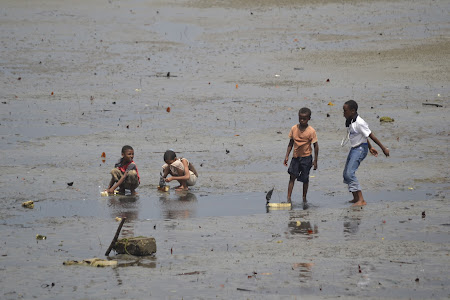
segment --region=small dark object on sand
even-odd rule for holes
[[[252,290],[241,288],[237,288],[238,291],[243,291],[252,292]]]
[[[73,183],[75,182],[70,182],[66,184],[69,186],[73,186]]]
[[[433,103],[422,103],[423,106],[431,106],[440,107],[444,107],[442,105]]]
[[[426,214],[424,210],[422,213],[422,218],[425,218],[426,216]]]
[[[170,77],[170,72],[168,72],[166,76],[169,77]]]
[[[272,196],[272,195],[274,188],[271,189],[271,190],[267,192],[266,197],[266,204],[268,204]]]

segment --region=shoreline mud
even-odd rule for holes
[[[230,298],[270,299],[379,298],[416,299],[449,297],[449,154],[450,29],[448,1],[277,1],[175,1],[43,1],[38,5],[23,1],[4,0],[1,10],[0,43],[0,135],[1,197],[0,294],[2,299],[61,298],[84,299],[117,298],[193,299]],[[297,123],[297,112],[303,105],[313,110],[310,125],[316,129],[320,147],[318,170],[310,173],[311,208],[302,209],[300,184],[294,185],[294,210],[241,214],[237,212],[259,196],[264,206],[264,192],[273,188],[276,201],[285,201],[289,177],[283,163],[290,127]],[[369,205],[356,211],[345,204],[348,193],[341,177],[348,149],[339,145],[345,131],[341,105],[351,98],[358,102],[361,114],[377,137],[391,150],[391,157],[367,157],[357,174]],[[118,255],[118,268],[91,268],[61,265],[63,261],[102,257],[117,225],[115,216],[139,213],[124,225],[123,236],[155,236],[158,250],[155,256],[140,259]],[[200,177],[189,198],[175,194],[163,200],[157,189],[164,150],[172,149],[195,164]],[[132,145],[142,181],[135,201],[101,198],[99,193],[109,181],[109,173],[125,143]],[[229,214],[213,215],[214,201],[233,203]],[[23,201],[35,201],[34,210],[21,207]],[[396,121],[381,124],[380,117],[390,117]],[[210,198],[210,211],[200,210]],[[83,215],[88,208],[99,215]],[[44,240],[36,240],[37,233],[48,237]],[[401,199],[387,199],[385,195],[395,195]],[[424,196],[411,197],[410,190]]]

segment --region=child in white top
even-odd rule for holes
[[[367,204],[362,194],[361,188],[357,179],[355,173],[361,163],[367,155],[367,152],[370,151],[372,155],[377,156],[378,154],[377,150],[373,148],[368,139],[369,136],[382,150],[386,157],[389,156],[389,149],[383,146],[381,142],[376,138],[369,128],[368,125],[357,113],[358,105],[354,100],[348,100],[343,106],[343,113],[346,120],[346,127],[348,127],[348,131],[351,148],[348,155],[343,175],[344,179],[344,183],[348,184],[348,189],[353,195],[353,199],[349,202],[354,203],[353,206],[361,206]]]
[[[177,158],[175,152],[171,150],[167,150],[164,154],[164,158],[165,164],[162,166],[163,170],[163,177],[167,183],[173,180],[177,180],[180,184],[176,189],[176,191],[185,191],[189,190],[188,186],[195,186],[198,176],[198,174],[194,166],[185,158]],[[171,177],[167,178],[170,173]]]

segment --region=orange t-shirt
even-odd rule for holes
[[[289,138],[294,140],[294,147],[293,156],[294,158],[301,157],[306,157],[312,154],[312,145],[318,141],[317,137],[316,132],[313,127],[309,126],[302,133],[300,130],[298,124],[295,124],[291,129],[289,133]]]

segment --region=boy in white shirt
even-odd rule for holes
[[[346,119],[346,126],[348,129],[349,140],[351,144],[351,148],[348,155],[343,175],[344,179],[344,183],[348,184],[348,190],[353,193],[353,198],[350,202],[355,206],[362,206],[367,204],[363,197],[359,183],[356,177],[355,173],[361,163],[367,155],[368,151],[370,151],[372,155],[377,156],[378,154],[377,150],[373,148],[367,138],[370,137],[381,149],[387,158],[389,155],[389,149],[383,146],[381,142],[376,138],[369,128],[367,123],[357,114],[358,104],[353,100],[348,100],[343,106],[343,114]]]

